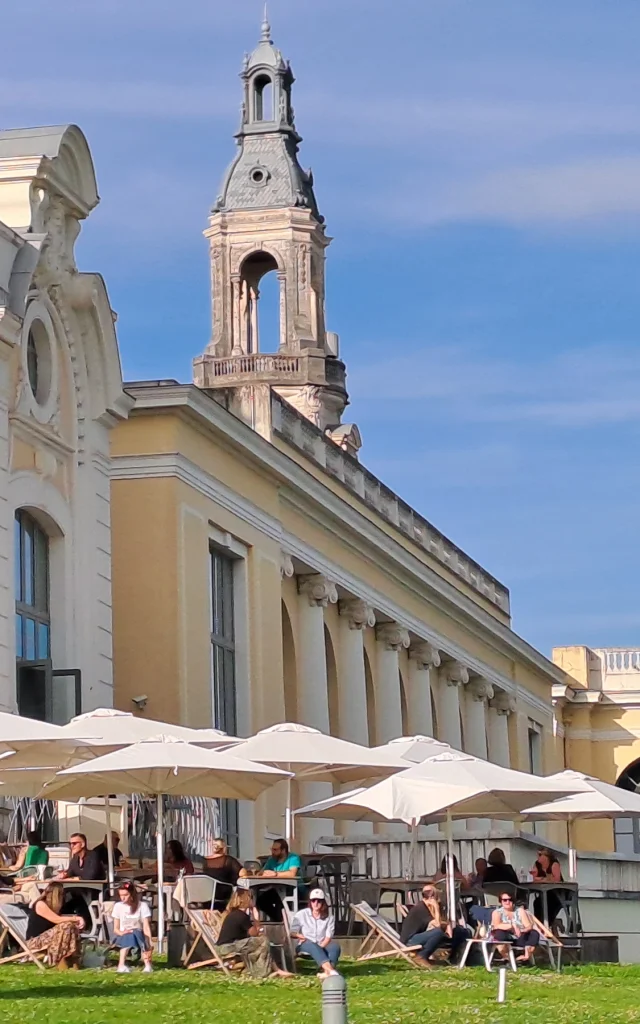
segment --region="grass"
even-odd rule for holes
[[[151,977],[137,972],[119,977],[111,970],[72,973],[40,972],[33,966],[7,966],[0,969],[0,1020],[5,1024],[71,1024],[123,1024],[138,1020],[143,1024],[210,1024],[214,1018],[226,1024],[321,1024],[321,990],[313,974],[306,972],[292,980],[256,982],[238,977],[228,980],[206,970],[191,972],[158,968]],[[463,971],[447,968],[428,973],[397,965],[361,965],[345,962],[350,1024],[411,1024],[417,1022],[502,1024],[507,1021],[522,1024],[584,1024],[605,1021],[610,1024],[640,1020],[640,966],[597,965],[565,968],[560,976],[544,970],[523,970],[515,977],[509,975],[506,1005],[496,1003],[497,976],[477,967]]]

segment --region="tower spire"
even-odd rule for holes
[[[268,7],[266,1],[264,5],[263,19],[261,27],[261,41],[266,42],[272,42],[271,37],[271,27],[268,18]]]

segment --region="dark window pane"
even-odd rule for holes
[[[33,555],[33,527],[31,522],[25,518],[22,537],[23,541],[23,602],[28,605],[33,605],[34,600],[33,577],[34,558]]]
[[[37,609],[43,613],[47,613],[49,604],[48,587],[49,563],[48,550],[48,539],[42,530],[36,528],[34,532],[35,546],[35,605]]]
[[[222,604],[222,623],[223,635],[228,641],[233,642],[234,636],[233,613],[233,562],[229,559],[223,559],[223,581]]]
[[[25,629],[24,638],[24,650],[23,657],[27,660],[33,661],[36,657],[35,630],[35,620],[26,617],[24,620]]]
[[[633,835],[618,835],[616,838],[616,852],[626,854],[631,854],[635,852]]]
[[[14,578],[15,600],[22,601],[22,563],[21,540],[21,528],[19,516],[16,516],[14,523]]]
[[[38,660],[48,659],[49,655],[49,628],[48,624],[39,622],[37,625],[37,649],[36,656]]]
[[[16,615],[16,658],[20,660],[23,656],[23,620],[21,615]]]

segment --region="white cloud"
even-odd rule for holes
[[[401,403],[402,414],[413,418],[441,420],[444,413],[458,422],[511,424],[530,423],[555,427],[578,428],[640,420],[640,353],[620,346],[600,346],[519,360],[489,356],[476,348],[456,345],[425,347],[406,357],[352,368],[351,376],[353,400]]]

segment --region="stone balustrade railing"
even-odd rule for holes
[[[273,392],[272,397],[272,422],[274,431],[287,442],[302,450],[359,497],[429,554],[503,612],[509,615],[510,601],[508,589],[487,572],[360,464],[356,459],[337,445],[318,428]]]
[[[287,377],[297,377],[300,371],[300,358],[296,356],[257,353],[249,355],[234,356],[223,358],[214,358],[209,361],[209,365],[214,377],[218,378],[243,374],[276,374]]]
[[[640,673],[640,650],[635,648],[609,648],[595,650],[594,653],[600,657],[604,665],[606,674],[619,673],[623,674],[636,671]]]

